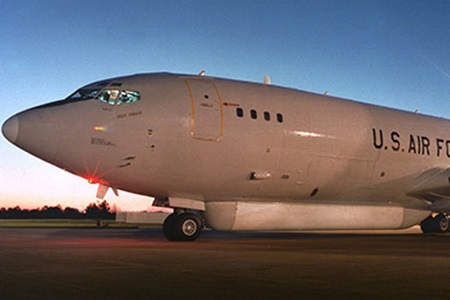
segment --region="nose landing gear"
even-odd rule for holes
[[[192,241],[196,240],[199,236],[201,232],[202,228],[202,222],[200,218],[196,214],[187,212],[179,213],[174,212],[173,214],[169,215],[166,219],[163,224],[163,232],[165,237],[170,241]]]

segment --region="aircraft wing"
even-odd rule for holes
[[[450,213],[450,168],[433,168],[422,173],[414,180],[408,193],[406,193],[410,196],[422,199],[430,203],[432,211]]]

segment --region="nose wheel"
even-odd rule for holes
[[[180,213],[182,214],[173,213],[167,217],[163,224],[163,232],[165,237],[170,241],[192,241],[196,240],[199,236],[201,232],[202,227],[202,223],[200,219],[196,214],[190,213]]]

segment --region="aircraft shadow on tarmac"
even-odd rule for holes
[[[212,240],[259,240],[263,239],[274,240],[286,240],[297,239],[301,240],[322,239],[360,238],[375,237],[391,237],[412,236],[416,237],[429,236],[433,236],[450,237],[450,234],[441,234],[437,235],[429,234],[424,235],[419,231],[414,231],[406,233],[403,231],[390,231],[384,232],[376,231],[370,232],[366,231],[362,232],[354,231],[322,232],[318,231],[310,232],[247,232],[243,231],[237,232],[223,232],[208,230],[204,230],[199,240],[205,241]],[[61,238],[96,238],[100,239],[115,238],[124,238],[144,240],[165,240],[161,228],[145,228],[123,229],[100,228],[98,229],[62,229],[53,231],[48,233],[48,237]]]

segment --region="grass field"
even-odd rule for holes
[[[98,220],[82,220],[60,219],[0,219],[0,228],[127,228],[150,227],[156,227],[160,225],[142,224],[129,224],[116,222],[113,220],[102,220],[99,223]]]

